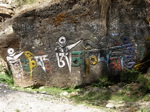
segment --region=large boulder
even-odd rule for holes
[[[149,29],[149,25],[146,21],[147,16],[146,10],[148,7],[145,1],[141,0],[136,1],[134,0],[127,1],[121,0],[114,0],[105,2],[94,0],[64,0],[53,4],[50,2],[45,7],[33,9],[22,14],[13,19],[12,29],[12,33],[6,36],[8,39],[5,44],[3,43],[1,48],[3,52],[2,56],[6,59],[13,73],[14,78],[16,85],[25,87],[37,84],[42,85],[62,87],[67,87],[75,85],[79,85],[95,81],[102,76],[106,75],[108,73],[113,76],[117,76],[124,69],[131,69],[138,63],[143,60],[146,52],[145,42],[146,38],[150,38]],[[106,9],[102,7],[107,5]]]

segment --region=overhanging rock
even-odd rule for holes
[[[86,2],[83,0],[69,0],[50,5],[42,9],[29,11],[15,18],[13,22],[13,27],[15,38],[19,41],[19,46],[14,48],[10,46],[9,48],[5,49],[5,53],[4,53],[12,71],[16,85],[25,87],[37,84],[42,85],[62,87],[67,87],[75,85],[80,85],[86,83],[90,83],[96,80],[108,72],[110,74],[114,76],[118,75],[123,69],[132,69],[137,63],[143,59],[146,51],[145,42],[145,37],[149,38],[148,25],[142,18],[146,18],[146,14],[142,14],[142,11],[147,10],[145,5],[138,5],[141,4],[145,4],[145,2],[134,4],[128,4],[128,7],[126,7],[126,2],[112,2],[110,7],[117,7],[115,8],[109,9],[107,16],[108,23],[106,36],[99,33],[104,30],[102,30],[102,25],[100,21],[99,11],[98,6],[96,0],[87,0]],[[132,7],[134,11],[129,11]],[[138,12],[141,15],[137,15]]]
[[[0,22],[4,21],[6,18],[9,18],[13,16],[14,14],[14,12],[12,6],[8,4],[0,3]]]

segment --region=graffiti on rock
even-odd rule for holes
[[[60,37],[57,43],[56,52],[56,58],[58,63],[58,67],[62,68],[63,67],[66,65],[65,62],[67,63],[70,73],[71,71],[71,67],[81,67],[81,69],[85,74],[87,77],[90,71],[90,66],[95,65],[98,63],[103,62],[105,62],[107,66],[109,72],[113,72],[114,71],[117,73],[121,71],[124,67],[128,69],[129,69],[133,68],[135,63],[134,60],[134,56],[135,50],[133,46],[134,44],[130,42],[130,41],[129,37],[125,36],[120,38],[121,43],[119,44],[116,40],[112,39],[112,42],[115,44],[113,46],[107,47],[107,49],[103,47],[101,47],[101,45],[96,43],[96,44],[92,41],[91,40],[87,40],[79,41],[74,44],[68,45],[67,47],[67,42],[65,37],[61,36],[63,37]],[[81,41],[84,50],[78,51],[72,51],[70,54],[70,50],[78,44],[80,43]]]
[[[32,74],[33,70],[36,66],[37,65],[35,59],[34,61],[34,56],[31,52],[27,51],[24,52],[24,53],[29,62],[30,74],[30,78],[32,78]]]
[[[97,43],[96,44],[89,40],[80,40],[76,42],[73,44],[68,45],[66,37],[62,36],[61,36],[56,43],[57,45],[55,49],[57,64],[59,68],[63,68],[67,65],[70,73],[73,66],[74,67],[80,67],[82,72],[86,76],[88,76],[91,69],[91,66],[94,66],[102,62],[106,63],[108,71],[114,73],[119,73],[124,68],[131,69],[133,68],[135,64],[134,60],[135,50],[134,45],[127,36],[124,36],[120,38],[120,44],[116,41],[112,40],[113,45],[112,43],[109,47],[105,48],[100,46],[102,45]],[[8,56],[6,58],[15,74],[18,74],[17,78],[23,77],[24,72],[25,73],[31,76],[29,77],[32,78],[32,73],[34,68],[38,66],[40,66],[45,73],[53,74],[52,70],[52,66],[48,57],[48,55],[43,52],[39,51],[37,56],[36,56],[32,53],[29,51],[27,51],[16,53],[13,48],[10,48],[6,51],[8,52]],[[80,43],[82,43],[82,50],[78,51],[73,51],[73,48],[77,46]],[[24,53],[25,58],[20,58]],[[16,71],[17,69],[17,73],[15,73]]]
[[[128,37],[123,37],[121,38],[122,40],[123,45],[122,46],[124,50],[124,54],[125,56],[123,58],[123,62],[125,63],[123,63],[125,67],[129,69],[133,68],[133,67],[135,64],[133,57],[135,51],[133,47],[132,48],[133,44],[131,43],[130,42],[130,41]]]
[[[91,66],[95,66],[98,62],[98,54],[100,50],[98,49],[93,49],[91,50],[87,50],[83,51],[86,52],[83,54],[85,54],[84,58],[85,56],[85,75],[88,76],[90,71]]]
[[[34,56],[34,54],[33,54],[29,51],[27,51],[21,52],[17,54],[15,53],[13,48],[10,48],[6,51],[8,52],[8,56],[6,58],[9,63],[10,66],[14,74],[17,74],[17,77],[15,78],[22,78],[24,73],[30,75],[31,80],[32,78],[32,74],[33,70],[36,66],[40,66],[46,74],[47,72],[47,70],[50,74],[54,74],[52,72],[52,67],[49,61],[48,56],[49,55],[46,55]],[[19,58],[24,54],[26,58]]]
[[[66,60],[68,67],[69,71],[71,72],[71,53],[69,51],[81,42],[81,40],[73,44],[69,45],[67,45],[67,42],[66,37],[62,36],[61,36],[58,41],[59,42],[55,42],[57,43],[56,49],[55,47],[57,61],[58,63],[58,67],[62,68],[63,67],[66,65],[65,62]]]
[[[26,74],[30,74],[30,68],[28,59],[20,59],[22,66],[23,69]]]
[[[21,62],[19,58],[23,53],[24,52],[21,52],[17,54],[16,54],[14,49],[13,48],[9,48],[7,51],[8,55],[6,58],[7,60],[10,65],[12,71],[15,75],[16,78],[23,78],[23,70],[21,64]]]
[[[35,56],[34,58],[39,66],[41,66],[44,72],[46,72],[45,64],[44,61],[49,61],[48,57],[47,59],[48,55],[44,55],[42,56]]]
[[[36,60],[37,65],[41,66],[41,67],[46,74],[48,72],[52,75],[53,74],[52,69],[52,65],[50,64],[50,60],[48,59],[48,55],[47,55],[43,52],[39,52],[37,53],[41,56],[34,56],[35,62]]]

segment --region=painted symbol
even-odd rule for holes
[[[9,63],[14,63],[15,61],[19,61],[17,59],[24,53],[22,52],[16,55],[16,53],[15,53],[13,48],[10,48],[6,51],[8,52],[8,56],[6,58],[8,62],[9,60]]]
[[[116,70],[117,68],[119,72],[120,70],[121,72],[121,62],[119,58],[118,59],[110,58],[111,63],[110,64],[110,69]]]
[[[37,65],[41,66],[44,72],[46,72],[46,70],[45,66],[44,61],[49,61],[48,57],[47,59],[48,55],[43,55],[41,56],[34,56],[35,61],[36,59]]]
[[[96,65],[98,61],[97,57],[94,55],[93,55],[89,57],[90,64],[92,65]]]
[[[83,58],[84,52],[82,51],[75,51],[71,53],[73,54],[72,55],[76,56],[77,57],[73,57],[72,60],[72,66],[74,67],[78,67],[81,66],[79,65],[84,66],[84,63]]]
[[[82,44],[82,45],[85,50],[89,50],[93,48],[98,48],[100,47],[91,40],[84,40]]]
[[[85,68],[86,70],[85,66],[84,55],[85,55],[84,51],[75,51],[71,52],[72,56],[72,67],[80,67],[81,69],[81,74],[82,72],[84,77],[85,75]],[[87,70],[87,72],[88,72],[88,71]]]
[[[59,42],[55,42],[57,43],[56,49],[55,47],[57,61],[58,65],[58,67],[62,68],[63,67],[66,65],[65,62],[66,60],[70,73],[71,71],[71,54],[69,53],[69,49],[70,50],[80,43],[82,40],[79,41],[73,44],[69,45],[67,45],[66,37],[62,36],[61,36],[58,41]]]
[[[124,66],[129,69],[133,68],[135,64],[134,59],[133,61],[133,56],[131,55],[126,55],[123,60],[124,62]]]
[[[35,68],[37,64],[36,65],[36,61],[32,60],[34,59],[34,55],[30,52],[29,51],[25,51],[24,53],[27,58],[29,62],[30,72],[30,78],[32,78],[33,67],[34,68]]]
[[[20,60],[22,64],[23,70],[25,71],[29,74],[30,74],[30,70],[29,63],[28,59],[20,59]]]
[[[9,63],[11,68],[13,72],[16,76],[16,78],[23,78],[23,70],[21,64],[20,59],[17,59],[24,53],[22,52],[21,52],[17,54],[15,52],[13,48],[9,48],[7,51],[8,55],[6,58]]]

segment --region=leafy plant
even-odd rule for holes
[[[125,70],[121,72],[120,77],[121,82],[129,83],[133,82],[137,82],[137,80],[139,76],[141,73],[137,71],[131,70]]]
[[[5,84],[13,85],[14,83],[14,82],[11,71],[9,70],[5,70],[5,73],[1,74],[0,75],[0,82],[7,83]]]
[[[149,77],[144,77],[143,75],[139,75],[138,79],[136,80],[142,85],[140,89],[144,92],[146,92],[150,91],[150,81]]]
[[[92,86],[102,88],[108,87],[109,86],[114,84],[107,79],[109,78],[101,78],[97,80],[99,81],[97,83],[93,83]]]
[[[128,83],[133,83],[131,82],[139,83],[140,86],[141,84],[140,91],[141,91],[145,92],[150,91],[150,82],[149,77],[146,77],[138,71],[132,70],[126,70],[121,73],[121,77],[120,78],[121,82]]]

